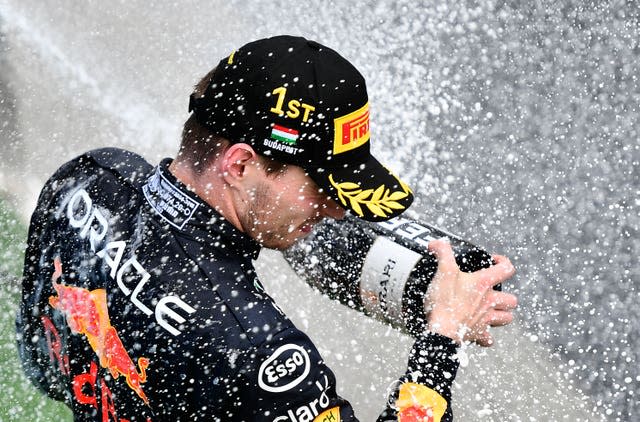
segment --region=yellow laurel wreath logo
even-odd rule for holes
[[[371,213],[382,218],[386,218],[396,210],[402,210],[406,207],[398,202],[396,202],[407,197],[411,192],[410,188],[404,183],[397,178],[403,190],[392,192],[382,184],[376,189],[369,189],[363,190],[358,184],[351,182],[336,183],[333,178],[333,174],[329,174],[329,180],[333,187],[337,190],[339,198],[343,205],[348,206],[359,216],[363,218],[364,214],[362,207],[366,206]]]

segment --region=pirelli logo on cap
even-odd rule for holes
[[[368,102],[359,109],[344,116],[334,119],[334,141],[333,154],[338,154],[355,149],[366,143],[370,139],[369,120],[369,107]]]

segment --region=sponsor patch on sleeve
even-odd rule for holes
[[[423,421],[434,422],[440,422],[447,408],[447,402],[439,393],[423,385],[414,383],[405,383],[400,386],[398,399],[396,401],[396,406],[398,413],[398,421],[403,422]]]

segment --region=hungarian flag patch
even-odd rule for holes
[[[296,130],[277,125],[274,126],[271,133],[271,138],[275,140],[283,142],[291,145],[295,145],[299,136],[299,132]]]

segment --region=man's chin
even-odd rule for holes
[[[306,232],[299,230],[295,231],[297,232],[292,232],[286,237],[271,238],[265,239],[261,242],[259,242],[263,247],[271,249],[279,250],[283,250],[287,249],[296,243],[297,241],[306,237],[310,234],[310,231]]]

